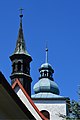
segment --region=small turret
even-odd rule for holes
[[[59,95],[59,90],[57,85],[54,81],[53,76],[54,71],[52,67],[48,62],[48,48],[46,48],[46,56],[45,63],[41,65],[40,70],[39,68],[40,75],[39,80],[34,86],[34,90],[35,94],[39,93],[43,92],[41,93],[48,92],[46,93],[51,93]]]

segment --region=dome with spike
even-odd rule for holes
[[[43,65],[42,63],[40,70],[39,68],[40,75],[39,80],[34,86],[34,91],[35,93],[46,92],[51,92],[51,93],[59,95],[59,91],[58,86],[54,81],[53,77],[52,76],[54,72],[54,71],[49,63],[44,63]]]
[[[59,95],[59,91],[58,86],[54,81],[50,80],[47,78],[43,78],[39,80],[34,86],[34,91],[35,93],[46,92],[50,92],[48,93],[52,92],[51,93]]]
[[[53,71],[54,73],[54,70],[53,70],[51,65],[49,63],[46,63],[42,64],[40,69],[38,70],[43,69],[48,69]]]
[[[48,48],[46,48],[46,60],[44,64],[42,64],[39,70],[40,74],[39,81],[34,85],[34,89],[35,95],[34,96],[35,98],[37,94],[38,96],[40,92],[41,94],[44,93],[48,93],[46,94],[51,93],[57,95],[59,95],[60,92],[59,91],[58,85],[54,82],[53,75],[54,71],[52,67],[48,62]],[[45,97],[44,94],[43,97]]]

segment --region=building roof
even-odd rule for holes
[[[13,89],[14,89],[17,84],[18,84],[26,96],[30,103],[34,108],[39,115],[42,119],[42,120],[46,120],[48,119],[44,117],[44,116],[38,109],[34,104],[33,102],[26,92],[21,84],[18,79],[16,80],[12,87],[11,87],[1,72],[0,73],[0,111],[3,110],[4,110],[4,115],[0,117],[2,117],[2,119],[3,119],[5,114],[9,116],[5,118],[9,119],[13,118],[11,119],[25,119],[34,120],[36,119],[29,109],[24,104],[17,95],[14,91]]]
[[[14,52],[10,58],[13,58],[15,54],[16,55],[25,55],[27,58],[27,55],[30,59],[31,62],[32,60],[32,59],[27,50],[26,51],[26,46],[24,38],[23,30],[22,25],[22,19],[23,15],[21,11],[20,18],[20,25],[19,29],[18,36],[16,44],[15,51]]]
[[[40,71],[42,69],[48,69],[53,71],[54,73],[54,70],[53,70],[51,65],[48,63],[44,63],[40,66],[42,67],[38,70]]]
[[[2,115],[1,117],[0,115],[0,120],[1,118],[2,117],[3,120],[5,115],[6,117],[6,119],[23,119],[21,118],[26,119],[30,119],[28,120],[34,119],[35,120],[35,118],[34,117],[28,109],[27,107],[26,109],[26,107],[22,102],[17,95],[13,90],[5,78],[1,72],[0,73],[0,111],[4,112]]]
[[[43,100],[45,99],[48,100],[46,99],[51,100],[66,100],[70,98],[58,95],[48,92],[41,92],[36,94],[35,94],[30,97],[33,99],[43,99]]]
[[[58,96],[59,92],[58,85],[53,81],[47,78],[42,78],[34,85],[34,89],[35,93],[46,92],[50,92],[54,94],[57,94]]]
[[[16,79],[16,80],[12,86],[12,89],[16,89],[14,88],[18,85],[23,92],[26,97],[30,103],[39,115],[42,119],[43,120],[47,120],[47,119],[39,110],[34,103],[25,90],[19,80],[20,79]]]

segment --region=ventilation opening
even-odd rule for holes
[[[50,120],[50,115],[48,111],[44,110],[41,111],[41,113],[47,118],[49,119],[47,120]]]

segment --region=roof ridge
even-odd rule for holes
[[[36,111],[43,120],[48,120],[39,110],[36,106],[32,100],[23,87],[21,83],[18,78],[17,78],[13,84],[12,87],[13,90],[17,84],[18,84],[21,89],[31,104]]]

